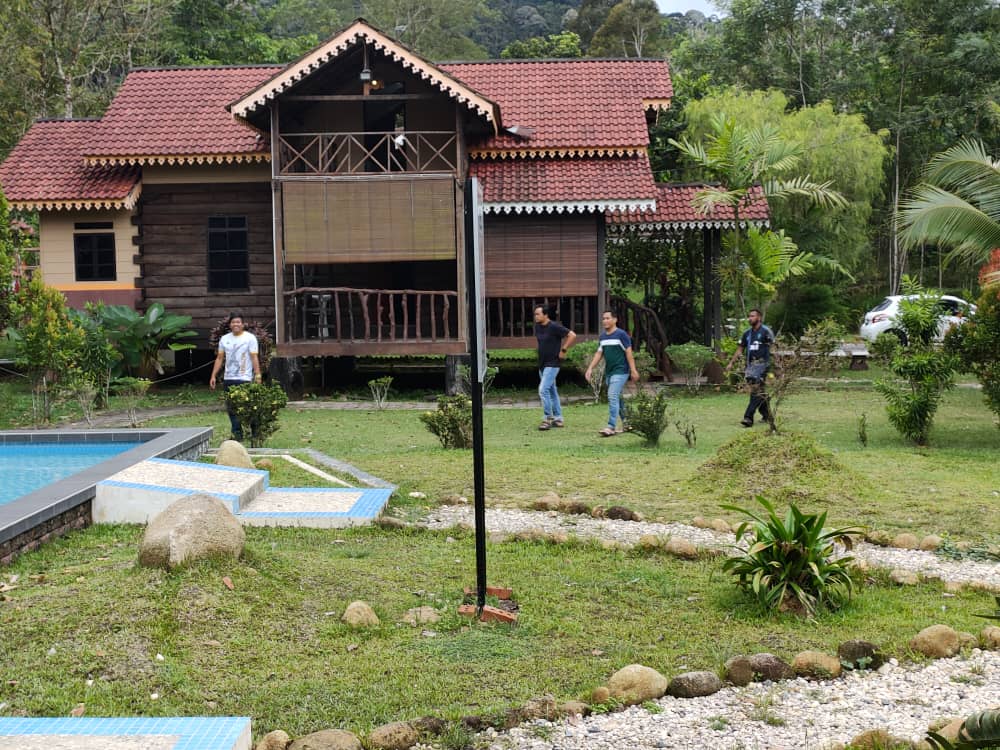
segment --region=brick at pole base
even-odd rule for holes
[[[487,595],[495,596],[498,600],[509,600],[512,598],[513,592],[512,588],[508,587],[490,586],[485,587]],[[477,589],[473,587],[465,587],[463,591],[465,596],[475,596],[477,593]]]
[[[508,612],[491,606],[485,606],[480,617],[480,621],[485,622],[498,622],[511,624],[517,622],[517,614]],[[463,616],[470,617],[475,617],[477,608],[473,605],[461,605],[458,609],[458,613]]]

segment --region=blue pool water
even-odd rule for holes
[[[138,442],[116,442],[112,443],[45,443],[0,445],[0,504],[6,503],[51,483],[72,475],[135,447]]]

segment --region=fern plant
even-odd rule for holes
[[[849,556],[835,557],[835,545],[839,544],[850,550],[852,546],[852,535],[863,532],[860,527],[846,527],[829,530],[825,528],[826,514],[805,514],[792,503],[783,519],[779,517],[772,503],[759,496],[756,501],[765,509],[763,516],[731,504],[721,507],[750,517],[735,530],[738,541],[749,532],[750,544],[746,550],[724,561],[723,570],[736,576],[740,587],[752,593],[761,605],[770,610],[792,611],[812,617],[820,607],[836,608],[850,599],[853,594],[851,571],[853,558]]]

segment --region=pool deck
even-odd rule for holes
[[[135,447],[68,477],[64,478],[0,506],[0,545],[29,532],[50,520],[93,500],[99,482],[139,462],[152,458],[194,458],[207,449],[212,433],[212,428],[173,428],[169,429],[109,430],[34,430],[0,431],[0,446],[39,443],[73,444],[126,442],[137,443]]]

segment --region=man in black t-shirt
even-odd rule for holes
[[[537,305],[534,309],[534,331],[537,341],[540,382],[538,391],[542,403],[543,419],[538,429],[543,431],[551,428],[564,426],[559,397],[556,386],[556,381],[562,361],[565,357],[568,349],[574,342],[577,335],[558,322],[551,320],[552,310],[548,305]]]
[[[742,335],[737,349],[727,366],[726,373],[730,371],[736,359],[746,355],[744,376],[750,390],[750,400],[741,423],[744,427],[753,427],[755,412],[759,411],[765,421],[770,421],[770,415],[765,387],[767,374],[770,364],[770,349],[776,339],[771,329],[762,323],[762,312],[755,308],[749,311],[748,320],[750,327]]]

